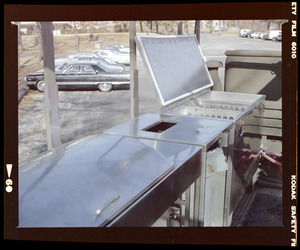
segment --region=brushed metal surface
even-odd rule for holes
[[[196,38],[194,35],[182,35],[178,36],[137,36],[136,39],[137,46],[157,91],[162,107],[205,89],[212,87],[213,83],[207,68],[200,48]]]
[[[140,138],[164,141],[189,144],[192,145],[200,145],[203,147],[208,147],[221,137],[222,132],[232,125],[233,122],[229,120],[222,120],[202,118],[190,116],[182,115],[160,114],[152,113],[148,113],[107,130],[103,133],[110,134],[115,134]],[[146,131],[151,127],[162,122],[173,122],[177,124],[159,133],[150,131]]]

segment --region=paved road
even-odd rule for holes
[[[128,89],[121,89],[106,93],[102,93],[98,91],[59,91],[59,106],[61,129],[61,137],[63,143],[78,139],[88,135],[100,133],[106,129],[130,119],[130,93]],[[19,163],[47,150],[46,133],[44,110],[44,94],[30,89],[29,94],[25,95],[19,105]],[[201,33],[200,43],[204,56],[208,59],[212,58],[225,60],[224,53],[226,50],[239,49],[266,49],[281,50],[281,42],[269,41],[228,36],[213,35],[208,33]],[[140,97],[139,102],[140,110],[140,114],[151,112],[160,112],[160,107],[157,101],[154,89],[140,56],[138,56],[137,62],[139,73],[139,93]],[[223,78],[224,71],[220,70],[220,77]]]
[[[201,32],[200,37],[200,45],[204,56],[224,56],[224,52],[227,50],[253,49],[254,50],[281,50],[281,42],[269,40],[254,39],[238,37],[234,36],[216,35],[211,34],[207,32]]]

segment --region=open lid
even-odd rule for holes
[[[195,35],[181,35],[179,36],[137,36],[136,39],[137,46],[154,84],[159,96],[162,106],[165,106],[196,93],[213,86],[213,82],[208,71]]]

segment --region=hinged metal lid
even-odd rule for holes
[[[137,36],[136,39],[137,46],[150,75],[157,91],[162,106],[166,106],[179,100],[192,95],[210,87],[214,85],[206,66],[202,53],[195,36],[193,35],[181,35],[179,36]]]
[[[166,175],[174,169],[174,162],[151,145],[148,145],[137,139],[112,135],[100,135],[73,145],[67,148],[63,155],[51,155],[40,158],[20,168],[19,177],[19,227],[91,227],[104,226],[119,214],[147,191],[155,185]]]

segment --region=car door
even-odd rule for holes
[[[72,88],[77,85],[78,79],[78,74],[80,70],[80,65],[74,65],[72,64],[64,70],[63,71],[60,75],[57,75],[57,80],[58,84],[68,88]]]
[[[82,64],[84,65],[80,65],[80,70],[78,74],[78,85],[79,85],[83,87],[88,87],[96,85],[96,72],[92,66],[88,64]]]

